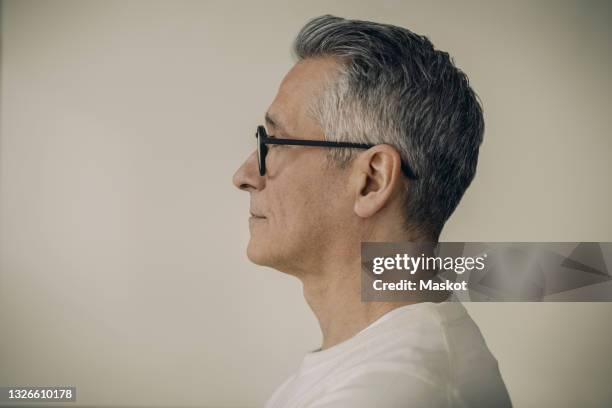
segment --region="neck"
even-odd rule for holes
[[[340,275],[327,275],[323,280],[320,275],[312,279],[302,279],[305,299],[316,316],[319,322],[323,337],[321,349],[326,349],[338,344],[352,337],[382,316],[395,308],[415,302],[362,302],[359,270],[360,266],[356,264],[357,272],[354,276]]]
[[[314,269],[318,272],[304,271],[299,277],[303,284],[303,292],[306,300],[319,322],[323,337],[321,349],[326,349],[338,344],[352,337],[385,314],[392,310],[405,305],[417,303],[416,301],[394,302],[363,302],[361,298],[361,240],[340,248],[328,248],[337,256],[322,256]],[[363,241],[395,242],[408,241],[413,241],[412,237],[403,235],[401,236],[389,236],[384,239],[363,239]]]

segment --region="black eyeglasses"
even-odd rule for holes
[[[265,161],[268,150],[267,144],[282,145],[311,146],[319,147],[342,148],[352,148],[369,149],[375,145],[346,142],[338,142],[311,140],[295,139],[288,139],[270,138],[267,134],[264,126],[259,125],[257,129],[255,136],[257,140],[257,152],[259,171],[260,175],[264,177],[266,170]],[[408,165],[406,165],[402,160],[401,169],[408,178],[415,180],[418,178]]]

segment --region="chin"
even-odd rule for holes
[[[268,251],[264,248],[255,244],[252,238],[248,245],[247,250],[247,258],[253,263],[260,266],[271,266]]]
[[[259,266],[269,267],[285,273],[292,274],[287,270],[291,269],[286,261],[283,261],[283,259],[278,251],[272,253],[271,248],[261,245],[256,245],[251,238],[247,248],[247,258],[253,263]]]

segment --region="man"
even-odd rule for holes
[[[399,27],[324,15],[309,22],[299,33],[293,46],[298,61],[287,74],[265,116],[267,130],[258,127],[258,148],[234,174],[234,185],[250,193],[250,240],[246,254],[253,263],[269,266],[299,278],[303,284],[304,296],[320,323],[323,339],[320,350],[307,353],[297,373],[283,383],[268,401],[266,407],[433,407],[510,406],[510,400],[495,361],[476,326],[459,302],[362,302],[361,297],[361,270],[360,247],[361,242],[437,242],[441,231],[474,176],[484,126],[481,107],[464,74],[454,66],[448,54],[434,49],[428,39]]]

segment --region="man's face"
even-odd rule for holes
[[[334,241],[344,234],[343,225],[347,225],[352,211],[352,204],[346,188],[346,171],[327,165],[327,148],[313,147],[268,145],[269,149],[266,160],[266,175],[259,176],[256,152],[251,154],[233,176],[233,185],[250,193],[250,212],[249,227],[251,236],[247,251],[248,258],[256,264],[270,266],[290,273],[315,265],[317,258],[323,256]],[[269,135],[278,138],[324,140],[321,126],[309,115],[309,108],[321,95],[326,84],[334,75],[335,61],[328,59],[307,59],[296,64],[285,77],[274,100],[267,113],[266,127]]]

